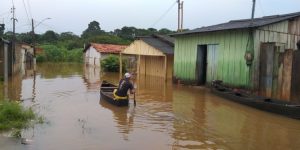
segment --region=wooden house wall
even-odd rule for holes
[[[140,72],[138,72],[142,75],[148,75],[152,76],[165,77],[165,57],[163,56],[155,56],[157,57],[149,56],[141,56],[141,58],[139,67]],[[172,78],[172,66],[173,68],[172,61],[172,57],[170,57],[170,58],[167,62],[167,78]]]
[[[190,35],[178,36],[177,35],[175,44],[174,67],[174,76],[178,79],[190,82],[196,82],[197,79],[196,74],[196,65],[197,49],[198,45],[218,45],[218,55],[216,68],[207,68],[207,70],[215,70],[217,79],[223,80],[225,84],[242,87],[248,86],[249,80],[249,70],[244,59],[249,34],[248,30],[231,30],[229,31],[224,31],[203,33]]]
[[[174,57],[173,55],[167,55],[167,78],[172,78],[173,76],[173,71]]]
[[[278,55],[282,57],[282,60],[274,60],[274,64],[278,63],[275,68],[273,76],[273,80],[270,86],[272,86],[272,95],[266,95],[268,96],[281,99],[290,99],[291,91],[292,66],[293,56],[293,51],[297,49],[296,43],[300,40],[300,17],[292,20],[288,20],[273,24],[261,27],[255,30],[253,35],[254,43],[254,59],[252,69],[252,76],[251,81],[254,90],[259,89],[260,75],[259,69],[260,65],[261,44],[266,43],[274,43],[277,49],[281,49],[274,52]]]
[[[164,53],[163,53],[159,50],[155,48],[154,48],[143,41],[141,40],[135,40],[132,44],[123,51],[121,52],[124,54],[139,55],[156,56],[164,56]]]
[[[131,55],[136,55],[138,58],[140,54],[140,63],[141,64],[137,65],[139,74],[144,75],[156,76],[161,77],[165,77],[165,57],[167,57],[167,78],[172,78],[173,74],[173,55],[167,55],[162,52],[159,50],[149,45],[143,41],[141,40],[135,40],[132,44],[123,51],[122,50],[122,54]]]

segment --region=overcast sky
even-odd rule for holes
[[[124,26],[133,26],[139,28],[146,28],[153,27],[158,29],[165,28],[176,30],[177,26],[177,5],[175,5],[176,0],[0,0],[0,23],[6,23],[6,30],[12,30],[12,23],[11,18],[12,16],[9,12],[14,2],[16,9],[16,16],[18,20],[16,27],[16,32],[27,32],[31,30],[30,19],[33,18],[37,24],[44,19],[49,17],[50,19],[45,21],[36,27],[36,32],[43,33],[48,30],[53,30],[59,33],[69,31],[79,35],[86,29],[89,23],[94,20],[98,21],[102,29],[106,31],[112,31],[117,28],[121,28]],[[243,19],[251,17],[252,0],[184,0],[184,28],[192,29],[204,26],[212,25],[229,21],[235,19]],[[269,15],[282,14],[296,12],[300,11],[300,0],[257,0],[255,17],[259,17]],[[161,19],[158,19],[172,6],[174,7]]]

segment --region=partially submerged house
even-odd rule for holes
[[[299,83],[300,85],[299,70],[300,62],[298,61],[300,57],[297,50],[297,43],[300,39],[300,12],[290,14],[269,16],[260,18],[228,21],[230,22],[204,27],[184,32],[174,34],[175,39],[174,72],[175,78],[181,81],[201,85],[209,84],[213,80],[221,80],[228,86],[239,88],[244,88],[259,93],[260,95],[288,100],[293,99],[294,91],[300,92]]]
[[[162,77],[171,79],[173,76],[173,70],[174,40],[172,37],[159,35],[153,35],[149,36],[144,36],[136,37],[136,40],[127,48],[120,54],[125,55],[129,55],[133,56],[137,59],[136,72],[140,75],[148,75]]]
[[[123,45],[105,44],[91,43],[85,47],[83,51],[84,53],[84,61],[86,65],[88,65],[100,67],[100,63],[101,59],[105,58],[107,56],[112,54],[115,55],[120,55],[118,54],[128,46]]]
[[[12,42],[2,39],[0,39],[0,76],[7,77],[11,76],[20,72],[20,71],[24,71],[24,64],[30,62],[31,64],[32,60],[33,59],[30,60],[28,59],[33,57],[32,52],[33,52],[33,48],[29,45],[24,43],[15,43],[15,48],[13,51]]]
[[[13,62],[12,64],[13,55],[11,46],[11,42],[0,38],[0,77],[1,75],[4,79],[8,79],[9,78],[7,77],[12,75],[12,68]]]

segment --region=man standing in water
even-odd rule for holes
[[[125,73],[124,78],[120,80],[118,89],[115,92],[114,90],[114,95],[116,99],[126,99],[128,98],[127,95],[128,90],[130,90],[130,94],[134,94],[135,92],[133,84],[130,82],[131,76],[131,74],[129,73]]]

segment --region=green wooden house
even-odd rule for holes
[[[289,99],[292,95],[291,91],[298,89],[300,94],[300,88],[293,84],[300,84],[296,76],[297,72],[297,65],[300,67],[297,57],[298,57],[297,43],[300,39],[300,12],[288,14],[269,16],[259,18],[239,20],[233,20],[226,23],[211,26],[203,27],[187,31],[174,34],[175,39],[174,62],[174,77],[182,82],[200,85],[207,85],[213,80],[222,80],[224,84],[232,87],[243,88],[261,93],[261,95],[285,99]]]

